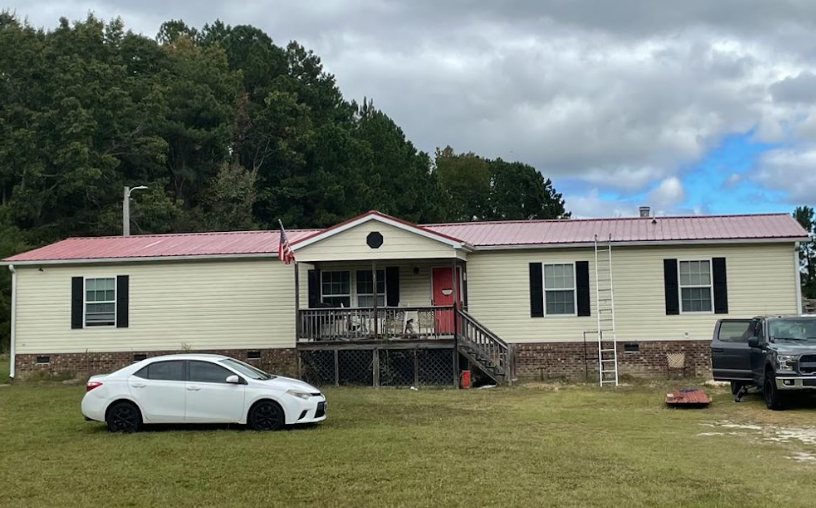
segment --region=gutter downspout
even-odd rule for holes
[[[10,337],[10,369],[9,377],[13,379],[15,377],[16,337],[16,301],[17,279],[17,272],[13,265],[8,266],[12,274],[11,303],[11,314]]]
[[[800,243],[796,242],[793,255],[794,257],[795,287],[796,287],[796,301],[797,309],[795,314],[798,315],[804,314],[802,294],[802,279],[799,249]]]

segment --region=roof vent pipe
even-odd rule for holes
[[[640,216],[641,217],[650,217],[651,213],[650,212],[650,207],[646,206],[642,206],[639,208]]]

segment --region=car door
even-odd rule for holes
[[[752,379],[751,356],[751,349],[748,345],[748,340],[753,334],[753,319],[725,319],[718,322],[712,342],[712,364],[713,376],[715,380],[744,380],[748,381]]]
[[[752,348],[750,353],[753,378],[756,384],[761,386],[764,381],[766,358],[766,351],[768,342],[767,325],[767,320],[763,319],[756,319],[753,324],[753,336],[757,337],[759,346]]]
[[[186,389],[184,375],[184,362],[180,360],[154,362],[139,370],[128,379],[130,393],[141,408],[145,420],[152,423],[179,423],[184,422]]]
[[[187,422],[210,423],[229,423],[239,421],[244,414],[245,384],[226,383],[227,377],[235,375],[233,372],[213,362],[197,360],[190,360],[187,365],[186,402],[185,418]]]

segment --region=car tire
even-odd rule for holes
[[[269,430],[274,431],[282,429],[285,425],[285,414],[283,408],[276,402],[269,400],[262,400],[253,405],[248,416],[248,425],[253,430]]]
[[[767,408],[773,410],[780,410],[784,409],[784,404],[783,395],[777,388],[774,373],[769,371],[766,373],[763,385],[763,394]]]
[[[105,421],[110,432],[125,433],[132,433],[139,430],[142,424],[142,418],[139,409],[133,403],[122,401],[113,404],[107,411]]]

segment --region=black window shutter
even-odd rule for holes
[[[129,276],[125,275],[121,275],[116,277],[116,328],[127,328],[129,325]]]
[[[728,292],[727,287],[726,258],[713,258],[712,263],[714,310],[715,314],[728,314]]]
[[[399,267],[386,267],[385,273],[386,293],[386,305],[390,307],[395,307],[399,306],[400,299],[399,278]]]
[[[676,259],[664,259],[664,279],[665,297],[666,315],[678,315],[680,312],[678,275],[678,263]]]
[[[318,308],[320,301],[320,271],[317,269],[310,269],[308,272],[308,308]]]
[[[578,261],[575,265],[576,273],[577,309],[577,316],[591,316],[590,303],[590,286],[589,265],[589,261]]]
[[[544,315],[543,285],[542,270],[542,263],[530,263],[529,265],[531,317],[543,317]]]
[[[72,277],[71,286],[71,329],[79,329],[83,328],[84,283],[83,277]]]

